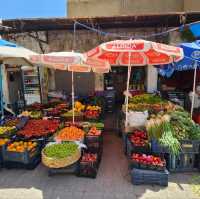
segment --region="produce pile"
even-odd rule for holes
[[[134,166],[145,168],[151,169],[164,170],[164,169],[166,165],[166,163],[164,159],[162,159],[159,157],[153,155],[149,155],[143,154],[133,153],[131,158],[133,162],[138,163]]]
[[[10,140],[9,138],[0,138],[0,146],[2,146],[8,143]]]
[[[71,127],[66,127],[64,128],[60,131],[58,133],[56,137],[56,140],[63,141],[79,141],[83,140],[84,136],[85,136],[85,132],[81,129],[78,128],[74,126],[69,126]]]
[[[86,110],[84,114],[86,118],[91,119],[97,119],[100,115],[101,111],[101,107],[97,106],[89,106],[91,105],[87,106]]]
[[[88,153],[84,153],[81,159],[81,162],[96,162],[97,160],[97,154]]]
[[[144,131],[139,130],[135,130],[129,137],[129,139],[134,146],[143,147],[147,145],[148,143],[147,133]]]
[[[128,109],[132,111],[144,111],[148,110],[148,111],[153,113],[157,113],[163,110],[166,110],[173,109],[173,104],[165,100],[164,100],[160,97],[155,95],[149,94],[141,94],[143,95],[138,95],[130,98],[129,100]]]
[[[55,120],[55,119],[53,120],[29,120],[25,126],[22,130],[18,131],[18,134],[24,136],[25,138],[38,137],[43,136],[47,136],[47,135],[55,133],[55,132],[59,127],[59,120]]]
[[[147,121],[146,127],[148,134],[148,138],[158,140],[161,146],[167,147],[170,151],[173,154],[177,155],[181,150],[181,146],[180,141],[185,139],[190,140],[200,140],[200,126],[194,123],[191,119],[189,113],[185,111],[181,108],[179,107],[177,110],[173,111],[169,111],[164,113],[160,113],[156,115],[151,115],[151,119]]]
[[[20,119],[18,118],[14,118],[6,121],[4,121],[6,122],[2,125],[8,127],[13,127],[17,125],[18,123],[19,125]]]
[[[100,136],[101,135],[101,131],[99,129],[98,131],[96,127],[92,127],[87,134],[87,136]]]
[[[24,111],[19,115],[22,116],[29,117],[33,119],[38,119],[42,118],[43,114],[42,115],[42,111],[38,110],[34,110],[30,111]]]
[[[44,154],[48,157],[53,158],[57,158],[59,159],[67,157],[73,155],[78,149],[78,145],[72,142],[66,142],[62,143],[55,143],[47,145],[44,149]]]
[[[20,141],[17,141],[13,142],[9,144],[8,143],[7,150],[7,151],[12,152],[22,152],[20,153],[27,151],[25,150],[29,151],[34,150],[32,149],[36,148],[37,144],[36,142],[28,141],[29,142]]]
[[[5,126],[1,126],[0,129],[0,135],[4,135],[5,136],[11,133],[12,131],[16,129],[13,125],[13,127],[7,126],[9,127]]]

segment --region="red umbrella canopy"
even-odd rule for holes
[[[108,60],[111,65],[118,65],[125,66],[129,65],[133,66],[154,65],[159,65],[171,63],[175,61],[176,62],[182,59],[183,59],[184,56],[182,48],[168,45],[149,41],[143,40],[114,40],[116,41],[112,41],[104,43],[91,50],[86,53],[88,57],[99,58],[104,60]]]
[[[76,72],[88,72],[92,71],[96,73],[108,73],[110,69],[110,65],[108,61],[96,58],[88,57],[87,56],[80,53],[72,52],[52,52],[54,53],[43,54],[39,54],[31,56],[30,57],[30,61],[33,63],[37,64],[51,68],[59,70],[66,70]]]

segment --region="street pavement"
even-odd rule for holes
[[[104,132],[104,145],[103,156],[99,171],[96,179],[81,178],[67,174],[60,174],[49,177],[46,168],[41,164],[34,170],[10,170],[2,169],[0,177],[0,199],[197,199],[198,197],[192,193],[190,183],[192,176],[199,174],[197,173],[171,174],[169,180],[169,186],[167,187],[144,185],[132,185],[130,175],[128,169],[128,163],[123,151],[121,138],[114,134]]]

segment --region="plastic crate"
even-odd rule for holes
[[[182,148],[181,152],[184,153],[185,153],[189,152],[196,153],[200,152],[200,141],[192,140],[182,140],[181,143],[181,150]]]
[[[58,174],[75,174],[75,176],[78,172],[79,166],[79,161],[77,161],[77,162],[73,164],[63,168],[49,168],[48,171],[48,176],[52,176]]]
[[[180,140],[181,148],[181,153],[196,153],[200,152],[200,141],[186,140],[182,140],[181,142]],[[151,140],[151,151],[154,153],[170,153],[169,149],[166,147],[161,146],[158,142],[157,140]]]
[[[27,164],[31,163],[36,157],[40,157],[41,149],[41,145],[38,144],[38,146],[32,150],[31,151],[19,152],[7,151],[7,147],[8,146],[4,145],[2,151],[3,149],[3,161],[6,162],[16,162],[20,163]]]
[[[167,147],[164,147],[159,144],[157,140],[152,139],[151,142],[151,152],[156,154],[163,153],[170,153],[170,152]]]
[[[99,165],[97,161],[93,162],[86,162],[80,161],[79,165],[78,174],[77,173],[78,177],[85,177],[92,178],[96,178],[98,170]]]
[[[189,172],[196,171],[198,170],[199,160],[199,153],[181,153],[177,156],[176,156],[169,154],[165,154],[165,158],[167,163],[167,167],[170,172]]]
[[[168,186],[168,180],[169,172],[167,170],[161,171],[155,171],[139,169],[132,169],[131,172],[131,178],[132,184],[136,185],[147,184],[153,185]]]
[[[102,143],[103,141],[102,132],[101,135],[97,136],[90,135],[86,135],[85,140],[86,145],[90,143]]]
[[[149,153],[150,149],[148,145],[141,147],[143,146],[134,146],[134,145],[130,140],[128,135],[127,137],[127,156],[130,157],[131,157],[131,156],[133,152],[138,153],[142,153],[146,154]]]
[[[156,171],[163,171],[167,168],[165,166],[163,167],[151,165],[143,164],[141,164],[137,162],[130,159],[129,162],[129,168],[131,169],[135,168],[138,169],[142,169]]]
[[[3,162],[3,167],[7,169],[21,169],[32,170],[36,168],[40,163],[41,161],[41,157],[40,156],[33,158],[31,161],[31,162],[25,164],[20,162],[11,161],[7,161]]]

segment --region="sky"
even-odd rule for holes
[[[29,18],[48,17],[65,17],[66,15],[66,0],[0,0],[0,19],[6,19],[25,18]]]

